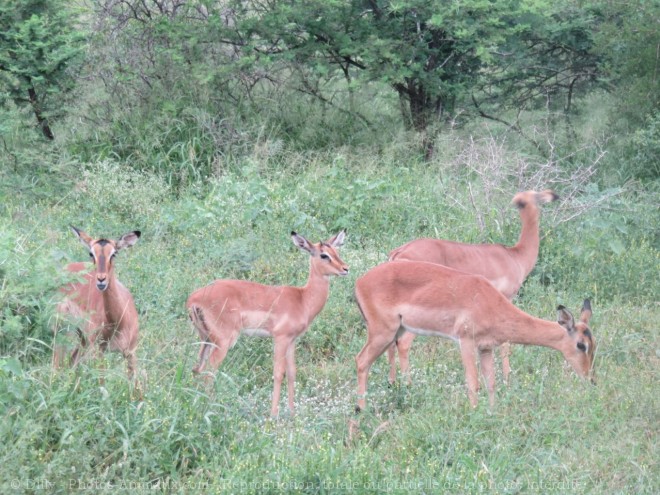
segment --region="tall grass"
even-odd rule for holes
[[[612,194],[578,166],[561,170],[513,151],[497,136],[472,141],[448,134],[445,149],[432,163],[417,163],[407,140],[377,150],[348,148],[312,153],[277,148],[276,157],[260,148],[207,179],[173,191],[167,178],[150,170],[130,170],[121,160],[92,162],[66,200],[21,205],[21,222],[10,222],[11,207],[3,209],[1,256],[3,310],[0,367],[0,436],[0,489],[4,493],[134,492],[277,493],[283,492],[430,493],[658,493],[657,324],[660,262],[654,231],[658,214],[648,208],[658,199],[628,185]],[[469,408],[459,354],[452,342],[421,338],[412,351],[412,385],[388,386],[386,360],[377,360],[370,374],[369,409],[360,415],[357,435],[349,438],[349,422],[355,419],[355,356],[365,342],[365,329],[352,297],[355,278],[386,258],[387,251],[414,237],[429,236],[472,242],[516,243],[520,219],[509,201],[518,188],[554,188],[564,199],[543,209],[541,224],[543,239],[538,267],[525,284],[516,304],[535,316],[552,319],[559,302],[577,311],[584,297],[592,297],[598,385],[593,387],[566,369],[559,354],[546,349],[516,346],[512,359],[512,385],[499,388],[497,405],[491,409],[482,393],[477,409]],[[272,342],[242,337],[221,366],[211,391],[189,372],[198,352],[198,340],[187,320],[183,305],[189,292],[217,278],[236,277],[272,284],[304,284],[308,260],[290,245],[289,232],[295,230],[314,240],[323,239],[342,227],[349,232],[342,256],[351,269],[350,277],[332,281],[329,302],[297,346],[297,415],[267,418],[272,382]],[[118,276],[134,295],[140,315],[139,366],[148,375],[144,401],[132,397],[121,356],[109,355],[73,370],[51,370],[47,337],[56,277],[47,268],[86,256],[67,228],[71,223],[93,234],[117,236],[130,229],[142,229],[141,243],[118,256]],[[39,306],[22,311],[21,300],[38,300]],[[40,335],[38,345],[26,328]]]

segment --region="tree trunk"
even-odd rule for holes
[[[431,97],[424,89],[421,85],[417,85],[412,81],[408,81],[407,85],[397,84],[393,86],[399,96],[400,107],[406,130],[414,130],[422,135],[422,147],[424,154],[425,160],[429,161],[433,157],[434,147],[435,128],[432,124],[439,116],[443,109],[444,100],[440,97]]]
[[[49,140],[54,140],[54,135],[49,125],[47,118],[43,116],[39,104],[36,92],[33,86],[30,86],[28,89],[29,99],[33,109],[35,116],[45,138]]]
[[[436,105],[421,87],[420,89],[409,94],[410,102],[410,110],[413,127],[416,131],[422,134],[422,147],[425,160],[429,161],[433,158],[434,134],[432,124],[436,110]]]
[[[405,131],[409,131],[413,128],[411,115],[409,101],[405,93],[401,91],[398,91],[399,101],[399,105]]]

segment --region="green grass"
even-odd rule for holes
[[[385,258],[389,250],[412,238],[429,235],[471,242],[516,242],[520,221],[509,201],[520,185],[513,179],[518,163],[504,152],[487,166],[499,173],[497,185],[475,172],[476,162],[441,157],[429,165],[402,161],[406,148],[396,142],[385,152],[346,149],[316,154],[285,153],[287,166],[253,156],[213,179],[170,194],[166,179],[106,162],[88,167],[84,182],[72,185],[65,198],[50,198],[2,208],[1,295],[5,313],[0,361],[0,467],[1,493],[142,492],[268,493],[405,493],[658,493],[658,337],[658,253],[651,229],[658,214],[648,210],[654,199],[626,189],[616,204],[599,205],[570,221],[571,201],[546,206],[542,218],[543,244],[538,268],[527,281],[516,304],[533,315],[552,320],[558,303],[577,311],[584,297],[593,297],[592,329],[598,342],[596,387],[577,378],[554,350],[514,346],[512,384],[499,387],[496,407],[490,408],[484,391],[475,410],[468,403],[458,348],[447,340],[418,338],[411,353],[413,385],[387,386],[387,360],[380,358],[370,372],[368,410],[355,417],[355,358],[367,334],[352,296],[355,279]],[[271,284],[304,284],[309,262],[288,239],[292,228],[314,241],[325,238],[344,227],[349,235],[341,254],[352,275],[332,281],[329,302],[297,346],[296,416],[290,417],[282,399],[280,419],[268,418],[272,388],[272,342],[242,337],[221,366],[212,390],[206,389],[190,371],[197,356],[198,338],[186,319],[184,302],[191,291],[217,278],[243,278]],[[139,243],[118,256],[119,279],[133,292],[140,314],[139,364],[148,377],[144,401],[137,400],[125,378],[123,361],[117,354],[84,364],[75,370],[50,370],[49,323],[57,277],[46,269],[86,255],[66,225],[73,224],[92,234],[118,236],[134,228],[144,231]],[[547,182],[566,198],[602,197],[603,191],[576,194],[560,177]],[[481,156],[470,145],[457,142],[456,157]],[[622,235],[612,211],[626,212],[626,235]],[[617,235],[625,250],[601,241]],[[359,420],[357,435],[349,436],[349,422]],[[23,307],[19,303],[30,296],[37,302]]]

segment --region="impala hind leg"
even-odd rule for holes
[[[506,386],[509,382],[509,377],[511,369],[510,366],[509,358],[511,354],[511,348],[509,343],[505,342],[499,347],[500,351],[500,355],[502,363],[502,369],[503,379]]]
[[[294,410],[295,386],[296,373],[295,356],[295,340],[289,346],[286,353],[286,373],[288,390],[288,403],[290,412],[293,414]]]
[[[366,396],[368,376],[369,371],[372,365],[379,356],[383,354],[388,347],[393,345],[396,334],[396,330],[388,329],[387,326],[381,326],[371,325],[368,329],[368,337],[365,345],[356,357],[358,387],[357,392],[358,397],[356,411],[358,412],[366,407]]]
[[[397,343],[393,342],[387,349],[387,356],[390,367],[389,376],[389,380],[390,386],[394,384],[396,380],[397,371],[396,358],[396,351]]]
[[[198,355],[198,363],[193,367],[192,372],[195,374],[199,374],[203,372],[209,357],[209,355],[213,347],[210,336],[210,331],[205,320],[204,313],[201,307],[193,305],[189,309],[189,317],[194,327],[197,331],[202,341]]]
[[[388,361],[390,365],[389,380],[390,385],[395,384],[397,372],[396,363],[396,355],[398,350],[399,360],[399,364],[402,376],[407,380],[408,385],[412,385],[412,380],[409,372],[410,370],[409,352],[412,345],[415,335],[408,332],[404,332],[387,349],[388,357]]]
[[[477,365],[476,361],[477,355],[477,351],[475,343],[467,339],[461,339],[459,342],[462,362],[464,366],[468,397],[472,407],[476,407],[478,402],[478,395],[479,385]]]
[[[130,380],[132,380],[135,378],[137,370],[137,359],[135,351],[128,351],[124,353],[124,358],[126,359],[127,369],[127,374]]]
[[[215,377],[215,373],[226,356],[230,347],[229,345],[219,345],[211,343],[204,343],[205,352],[206,356],[200,356],[200,363],[192,369],[194,374],[202,374],[208,362],[209,365],[209,372],[204,374],[203,381],[206,387],[212,387]]]
[[[197,365],[193,367],[192,371],[196,374],[202,373],[206,365],[212,346],[212,344],[207,340],[201,344],[198,356],[198,361]]]
[[[80,328],[77,328],[77,333],[79,337],[79,342],[73,351],[70,359],[71,367],[76,367],[83,358],[87,353],[87,349],[94,344],[90,344],[84,334]]]
[[[406,331],[396,342],[399,355],[399,360],[402,377],[407,381],[408,385],[412,385],[412,380],[410,374],[410,367],[409,354],[415,335]]]
[[[495,403],[496,377],[495,375],[494,354],[492,349],[480,349],[480,355],[481,373],[484,378],[488,392],[491,408]]]
[[[231,345],[227,345],[226,343],[220,343],[222,344],[215,345],[211,351],[207,361],[210,366],[212,372],[216,371],[224,360],[226,356]]]

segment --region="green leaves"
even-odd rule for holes
[[[62,113],[63,109],[63,95],[72,89],[72,71],[82,53],[83,33],[74,28],[74,14],[59,0],[48,2],[36,0],[6,0],[0,7],[0,87],[17,105],[30,104],[45,137],[53,139],[49,119]]]
[[[18,345],[25,352],[26,340],[31,337],[41,340],[50,341],[52,335],[48,320],[54,306],[52,302],[56,289],[62,280],[58,276],[55,265],[45,249],[35,246],[30,236],[21,235],[4,220],[0,219],[0,294],[0,355],[16,350]]]
[[[23,369],[20,361],[12,356],[5,358],[0,358],[0,406],[7,407],[25,399],[29,386],[29,381],[25,379]]]

